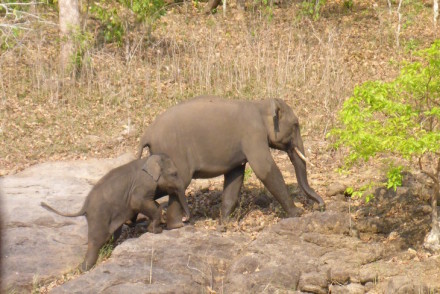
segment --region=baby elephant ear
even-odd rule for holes
[[[142,169],[146,172],[157,182],[160,177],[161,173],[161,169],[160,156],[156,155],[151,155],[147,160]]]

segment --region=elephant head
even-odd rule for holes
[[[185,187],[182,179],[179,177],[177,169],[171,158],[164,154],[158,155],[151,155],[146,162],[143,168],[157,183],[158,188],[166,193],[171,196],[176,196],[181,204],[188,218],[190,217],[190,213],[185,194]]]
[[[306,159],[304,155],[304,147],[302,138],[300,132],[299,120],[290,107],[281,99],[270,99],[262,101],[262,108],[264,112],[264,119],[268,134],[269,147],[287,152],[291,162],[294,166],[298,184],[308,197],[309,197],[320,204],[321,208],[324,208],[324,202],[320,196],[309,186],[307,178]]]

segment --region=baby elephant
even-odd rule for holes
[[[86,216],[88,224],[88,247],[85,259],[81,266],[82,271],[88,270],[96,263],[100,249],[109,239],[113,233],[119,229],[126,221],[131,219],[139,213],[146,215],[151,221],[148,227],[148,231],[154,233],[163,232],[160,226],[161,208],[157,206],[155,199],[168,194],[171,201],[179,201],[189,218],[190,214],[185,195],[185,188],[174,164],[168,156],[163,155],[153,155],[147,158],[135,160],[112,170],[101,179],[97,183],[88,195],[81,210],[72,214],[62,213],[54,209],[45,203],[40,203],[43,207],[53,212],[66,217]],[[168,228],[173,228],[173,222],[181,223],[181,220],[174,220],[170,217],[167,221]]]

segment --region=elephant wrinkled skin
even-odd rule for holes
[[[177,199],[189,218],[189,210],[184,193],[185,189],[183,181],[178,175],[177,169],[171,159],[165,155],[153,155],[147,158],[138,159],[114,169],[108,173],[96,184],[88,195],[81,210],[74,214],[61,213],[43,202],[41,204],[45,209],[66,217],[86,216],[88,225],[88,247],[85,259],[81,266],[81,270],[85,271],[90,269],[96,262],[101,247],[108,241],[112,234],[119,235],[121,227],[126,221],[134,218],[138,213],[142,213],[150,218],[150,223],[147,231],[154,233],[163,232],[160,226],[161,210],[153,199],[168,194],[171,199]],[[183,225],[181,219],[177,221],[168,216],[167,221],[167,228],[175,228]]]
[[[298,216],[301,210],[294,205],[283,178],[270,153],[270,148],[286,151],[295,169],[298,184],[308,197],[317,202],[323,210],[325,205],[323,200],[308,184],[303,142],[300,133],[300,126],[297,118],[290,107],[283,101],[279,99],[270,99],[259,101],[228,100],[213,96],[201,96],[189,101],[181,103],[169,109],[157,117],[145,131],[141,139],[137,155],[139,159],[142,155],[143,148],[148,146],[151,154],[164,153],[171,157],[177,167],[178,171],[184,182],[184,187],[188,186],[192,178],[209,178],[224,174],[224,188],[222,196],[221,218],[227,218],[237,204],[239,193],[243,183],[245,167],[247,161],[256,175],[282,206],[289,216]],[[169,205],[167,215],[172,214],[176,220],[181,217],[181,209],[177,201]]]

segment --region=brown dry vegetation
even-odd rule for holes
[[[142,129],[152,121],[156,115],[177,102],[202,94],[216,94],[232,98],[253,99],[268,97],[280,97],[288,101],[301,119],[305,141],[325,143],[326,132],[334,125],[336,113],[355,85],[370,79],[389,79],[395,75],[400,60],[411,57],[412,49],[426,47],[435,37],[431,17],[431,8],[418,1],[403,1],[400,48],[395,47],[397,14],[390,14],[385,1],[356,1],[352,10],[345,9],[342,2],[327,1],[317,22],[301,15],[300,3],[284,3],[283,7],[273,6],[271,15],[265,7],[252,6],[243,14],[231,7],[225,17],[221,14],[206,16],[189,3],[171,6],[166,15],[158,22],[150,40],[139,30],[130,32],[130,41],[121,46],[98,44],[96,31],[90,34],[91,39],[86,47],[82,66],[76,79],[61,79],[57,67],[59,43],[57,27],[51,24],[34,22],[29,27],[33,30],[20,32],[16,38],[8,38],[11,48],[2,48],[0,63],[1,122],[0,135],[0,174],[14,173],[38,162],[65,158],[110,157],[125,151],[134,151]],[[36,13],[56,24],[56,12],[46,7],[37,7]],[[94,24],[89,20],[89,31],[93,32]]]

